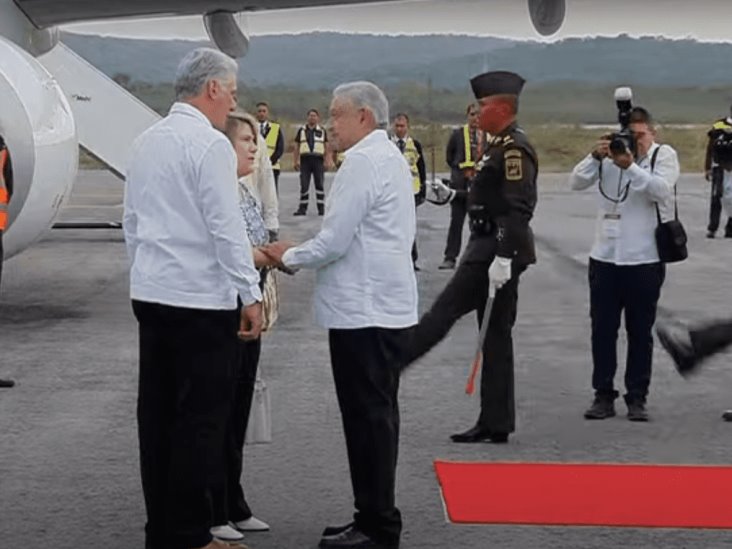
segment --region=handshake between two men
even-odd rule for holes
[[[294,274],[296,271],[285,266],[282,261],[282,257],[288,249],[296,245],[287,241],[275,241],[264,246],[253,248],[253,252],[255,265],[259,268],[266,267],[276,268],[288,274]],[[263,323],[262,302],[256,302],[241,308],[240,323],[238,333],[238,338],[245,341],[250,341],[258,339],[261,335]]]

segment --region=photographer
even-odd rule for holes
[[[625,102],[617,101],[622,129],[620,133],[602,137],[588,156],[575,166],[570,178],[573,190],[595,189],[599,204],[595,241],[590,254],[589,274],[593,369],[592,383],[595,391],[595,400],[583,416],[587,419],[604,419],[615,415],[614,401],[618,394],[614,387],[617,358],[616,344],[621,314],[624,310],[627,335],[627,358],[625,375],[627,416],[630,421],[648,421],[646,399],[650,382],[653,344],[651,330],[655,320],[657,304],[665,275],[665,266],[659,259],[654,233],[658,224],[657,211],[663,221],[673,217],[674,191],[680,172],[676,151],[669,146],[656,144],[654,140],[656,134],[651,116],[644,108],[631,108],[628,90]]]

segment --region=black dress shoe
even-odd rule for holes
[[[0,388],[10,388],[14,387],[15,383],[13,380],[4,379],[0,379]]]
[[[456,265],[456,261],[453,259],[448,259],[446,258],[438,267],[438,269],[443,270],[450,270],[455,269]]]
[[[474,427],[464,432],[451,435],[451,441],[458,443],[474,443],[481,442],[504,443],[508,442],[508,433],[499,433],[493,432],[486,428],[476,425]]]
[[[355,522],[351,522],[345,525],[337,526],[328,526],[323,530],[322,537],[331,537],[342,533],[350,528],[355,526]]]
[[[319,545],[319,549],[398,549],[398,542],[394,544],[386,544],[380,543],[372,539],[360,530],[354,525],[350,525],[349,527],[338,534],[321,538]]]
[[[292,214],[295,216],[303,216],[307,215],[307,211],[306,210],[298,209]]]
[[[673,360],[678,371],[683,376],[687,376],[693,372],[698,365],[699,361],[696,356],[688,329],[675,323],[663,323],[656,327],[656,333],[660,343],[669,354]]]

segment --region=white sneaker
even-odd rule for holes
[[[240,541],[244,539],[244,535],[240,532],[233,528],[229,524],[225,525],[221,525],[210,528],[210,533],[216,538],[222,541],[229,542],[233,542]]]
[[[266,531],[270,531],[270,526],[266,523],[253,516],[248,519],[241,521],[233,523],[236,528],[240,531],[249,532]]]

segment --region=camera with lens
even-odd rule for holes
[[[620,87],[615,89],[614,96],[618,111],[618,121],[620,125],[620,131],[613,133],[609,136],[610,143],[609,145],[610,151],[614,154],[621,154],[628,151],[634,156],[637,150],[636,143],[633,134],[629,126],[632,109],[632,90],[628,87]]]

